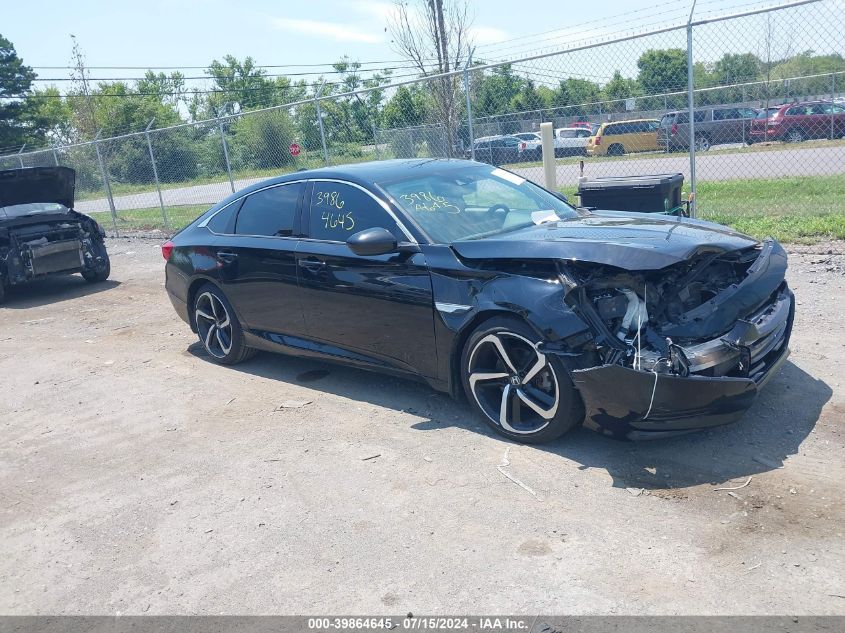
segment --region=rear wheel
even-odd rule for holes
[[[253,356],[256,350],[245,346],[243,331],[231,305],[221,290],[212,284],[205,284],[197,293],[194,301],[193,312],[197,333],[201,343],[214,362],[226,365],[237,364]]]
[[[554,440],[581,423],[583,419],[583,407],[578,394],[565,368],[557,357],[539,352],[540,338],[524,323],[514,318],[498,317],[481,324],[470,336],[462,354],[461,364],[464,389],[471,404],[491,427],[502,435],[521,442],[538,443]]]
[[[613,144],[608,147],[608,155],[613,156],[620,156],[625,154],[625,150],[623,145],[616,143],[618,144]]]
[[[804,136],[802,132],[797,129],[791,129],[786,135],[785,139],[787,142],[794,143],[801,142],[804,140]]]

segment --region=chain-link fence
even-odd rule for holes
[[[96,214],[110,231],[172,232],[230,193],[263,178],[301,169],[368,160],[420,157],[464,157],[499,165],[577,197],[579,178],[683,173],[685,194],[695,193],[693,213],[726,224],[756,235],[771,235],[791,242],[814,241],[836,249],[834,239],[845,239],[845,4],[840,0],[807,0],[716,17],[700,11],[686,23],[634,35],[607,35],[601,43],[572,44],[558,52],[494,62],[479,58],[454,72],[340,94],[321,96],[260,111],[67,146],[0,155],[0,168],[62,164],[77,170],[77,210]],[[544,121],[554,126],[555,183],[545,183],[539,128]]]

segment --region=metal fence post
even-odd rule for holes
[[[468,125],[468,130],[471,159],[475,160],[474,134],[473,130],[472,113],[470,93],[469,74],[469,68],[471,64],[474,51],[474,47],[470,51],[464,70],[464,86],[466,101],[466,105]]]
[[[18,159],[20,166],[21,169],[25,168],[24,167],[23,159],[21,155],[26,146],[25,142],[21,147],[17,154],[18,154]]]
[[[56,146],[52,147],[52,152],[54,160],[55,166],[59,166],[59,160],[57,151],[55,147]]]
[[[232,193],[235,193],[235,188],[230,163],[227,144],[224,130],[222,120],[218,120],[218,124],[221,136],[222,148],[228,177]]]
[[[119,233],[116,220],[116,211],[111,188],[110,183],[105,165],[99,146],[99,138],[100,132],[98,131],[94,140],[94,144],[102,179],[105,188],[114,230],[117,237]]]
[[[158,173],[151,142],[151,136],[149,131],[155,120],[155,118],[153,118],[145,129],[145,135],[148,147],[154,178],[159,200],[165,228],[165,230],[170,230],[170,226],[169,219],[163,202],[163,198]]]
[[[831,127],[831,140],[835,139],[835,135],[834,116],[833,109],[831,109],[830,123]],[[831,73],[831,101],[835,100],[835,73]]]
[[[314,100],[316,108],[316,112],[321,138],[321,142],[325,164],[328,166],[329,162],[322,112],[320,105],[320,98],[325,84],[325,80],[323,80],[317,90]]]
[[[697,187],[696,174],[695,122],[694,111],[694,88],[693,65],[693,33],[692,20],[695,8],[696,0],[693,0],[692,6],[689,16],[687,27],[688,104],[689,115],[689,148],[691,191],[690,215],[694,218],[697,214],[697,206],[696,191]]]

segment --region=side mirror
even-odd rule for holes
[[[361,256],[373,256],[386,254],[397,251],[397,241],[394,235],[384,228],[378,227],[368,228],[352,235],[346,240],[347,245],[354,254]]]

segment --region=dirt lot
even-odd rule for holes
[[[791,360],[738,425],[670,440],[625,444],[582,430],[542,448],[510,444],[489,432],[465,407],[423,385],[324,364],[264,354],[237,368],[216,367],[202,354],[189,329],[176,317],[163,290],[163,265],[156,242],[140,240],[112,240],[113,280],[96,288],[77,278],[48,280],[13,292],[0,312],[0,429],[0,612],[9,614],[320,613],[478,613],[845,614],[845,468],[843,464],[845,256],[793,254],[789,276],[799,302]],[[278,408],[290,400],[310,402],[300,408]]]

